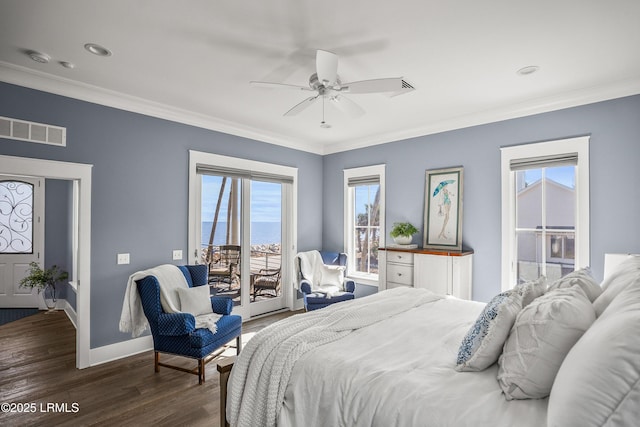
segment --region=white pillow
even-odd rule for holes
[[[498,382],[508,400],[517,399],[533,399],[544,398],[548,396],[557,373],[568,352],[595,320],[595,312],[585,293],[577,283],[574,287],[555,289],[536,299],[519,313],[504,346],[503,352],[499,359]]]
[[[566,275],[549,285],[548,291],[560,288],[568,288],[576,284],[580,286],[585,293],[590,302],[594,302],[598,296],[602,294],[602,289],[593,277],[589,267],[586,267],[572,272]]]
[[[634,284],[621,291],[603,315],[598,318],[569,352],[558,372],[549,398],[547,423],[549,427],[637,426],[640,419],[640,342],[637,335],[640,330],[640,275],[637,275]]]
[[[604,280],[601,286],[603,290],[602,294],[593,302],[597,317],[600,316],[616,296],[623,290],[632,284],[640,275],[640,256],[631,256],[622,262],[610,276]]]
[[[522,307],[524,307],[531,303],[532,301],[545,293],[546,289],[546,277],[541,275],[538,279],[530,281],[518,285],[513,289],[522,295]]]
[[[455,369],[459,371],[482,371],[496,362],[501,353],[505,341],[522,307],[522,294],[515,289],[498,294],[488,303],[474,324],[463,339],[459,349]]]
[[[210,291],[209,286],[203,285],[205,286],[197,286],[189,288],[181,288],[177,289],[180,305],[181,312],[189,313],[195,316],[203,314],[209,314],[213,313],[210,295]]]
[[[331,266],[323,265],[323,268],[321,270],[322,273],[321,277],[320,286],[324,287],[329,286],[335,286],[342,289],[344,280],[344,273],[345,267],[341,266]]]

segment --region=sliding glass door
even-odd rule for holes
[[[212,295],[225,296],[233,300],[235,312],[246,318],[278,310],[292,305],[291,290],[292,261],[295,248],[293,241],[293,183],[285,176],[231,168],[223,166],[198,164],[194,178],[197,191],[193,192],[191,235],[195,235],[194,262],[207,264],[209,268],[209,284]]]

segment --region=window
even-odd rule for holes
[[[509,289],[517,284],[545,276],[551,281],[557,279],[578,268],[589,265],[589,205],[588,136],[570,139],[502,148],[502,290]]]
[[[348,276],[356,277],[364,283],[377,285],[378,275],[378,248],[384,245],[384,179],[385,165],[379,165],[344,170],[344,195],[345,217],[344,247],[348,257]]]

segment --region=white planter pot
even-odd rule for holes
[[[398,236],[393,238],[395,243],[401,245],[406,245],[411,244],[412,240],[412,236]]]

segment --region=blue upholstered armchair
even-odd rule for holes
[[[160,366],[166,367],[198,375],[200,385],[205,381],[205,365],[214,358],[224,351],[223,346],[235,338],[237,353],[241,351],[241,330],[242,320],[241,316],[231,314],[233,303],[230,298],[222,297],[211,297],[213,312],[224,315],[216,322],[217,330],[214,334],[207,328],[195,328],[195,317],[188,313],[165,313],[162,308],[160,300],[160,291],[158,280],[153,276],[147,276],[136,282],[145,315],[150,326],[154,342],[155,358],[154,368],[157,373]],[[189,286],[208,286],[208,265],[188,265],[179,267],[186,279]],[[199,365],[192,370],[179,367],[160,362],[160,353],[167,353],[197,359]]]
[[[305,310],[310,311],[325,307],[334,303],[355,299],[354,293],[356,285],[355,281],[345,278],[343,286],[345,290],[329,297],[327,294],[320,292],[312,292],[313,287],[310,278],[305,278],[302,273],[302,269],[300,265],[300,259],[296,257],[296,269],[298,277],[298,287],[303,295]],[[319,251],[324,264],[330,266],[344,266],[346,269],[347,261],[347,255],[344,253],[324,251]]]

